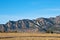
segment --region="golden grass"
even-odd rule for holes
[[[52,34],[48,33],[50,34],[46,33],[0,33],[0,40],[60,40],[60,34]]]

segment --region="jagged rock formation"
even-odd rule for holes
[[[5,24],[0,24],[0,32],[45,32],[50,31],[51,33],[51,31],[55,33],[60,33],[60,16],[56,16],[58,17],[45,18],[38,18],[34,20],[24,19],[16,21],[10,21]]]

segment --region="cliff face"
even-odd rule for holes
[[[25,19],[16,21],[10,21],[5,24],[0,24],[0,32],[42,32],[51,31],[56,32],[60,32],[60,16],[58,16],[54,18],[53,17],[49,18],[38,18],[34,20]]]

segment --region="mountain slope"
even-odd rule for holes
[[[58,17],[45,18],[38,18],[34,20],[24,19],[16,21],[10,21],[5,24],[0,24],[0,32],[49,32],[47,31],[51,32],[51,31],[56,33],[60,33],[60,16],[56,16]]]

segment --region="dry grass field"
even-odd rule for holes
[[[46,33],[0,33],[0,40],[60,40],[60,34],[52,34],[48,33],[50,34]]]

